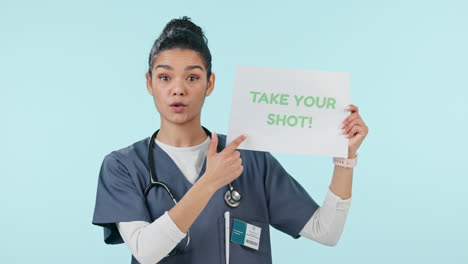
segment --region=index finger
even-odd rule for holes
[[[229,144],[223,151],[233,151],[245,140],[247,136],[246,134],[242,134]]]
[[[346,106],[346,110],[347,110],[353,113],[356,112],[358,112],[359,111],[357,106],[356,106],[352,104],[350,104],[350,106],[349,104],[347,108]]]

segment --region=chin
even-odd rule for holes
[[[163,118],[168,122],[175,125],[184,125],[190,123],[196,119],[195,117],[189,117],[185,115],[181,115],[179,116],[175,116],[167,117]]]

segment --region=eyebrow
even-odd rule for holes
[[[203,71],[204,71],[202,67],[199,65],[188,65],[190,66],[186,66],[184,70],[186,71],[198,68],[199,69]],[[174,68],[169,65],[164,65],[160,64],[158,65],[153,69],[162,68],[169,70],[174,70]]]

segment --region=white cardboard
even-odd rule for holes
[[[350,104],[349,73],[323,71],[273,68],[246,66],[237,66],[227,138],[227,145],[242,134],[248,134],[247,138],[237,149],[241,149],[302,154],[337,157],[348,157],[348,139],[340,133],[340,126],[350,112],[344,109]],[[321,104],[326,96],[327,107],[318,108],[317,102]],[[282,104],[280,95],[271,100],[271,94],[284,94]],[[304,96],[298,106],[294,95],[298,98]],[[267,101],[258,99],[265,99],[264,93],[269,97]],[[315,99],[308,98],[305,105],[304,100],[309,96]],[[283,118],[285,114],[286,118],[283,125]],[[277,121],[276,115],[281,116]],[[251,92],[256,93],[255,98]]]

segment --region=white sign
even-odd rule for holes
[[[244,66],[237,66],[226,146],[241,134],[248,134],[247,139],[237,148],[253,150],[338,157],[348,157],[348,139],[340,133],[340,127],[342,123],[351,112],[344,109],[350,104],[349,73],[308,70],[300,70]]]

